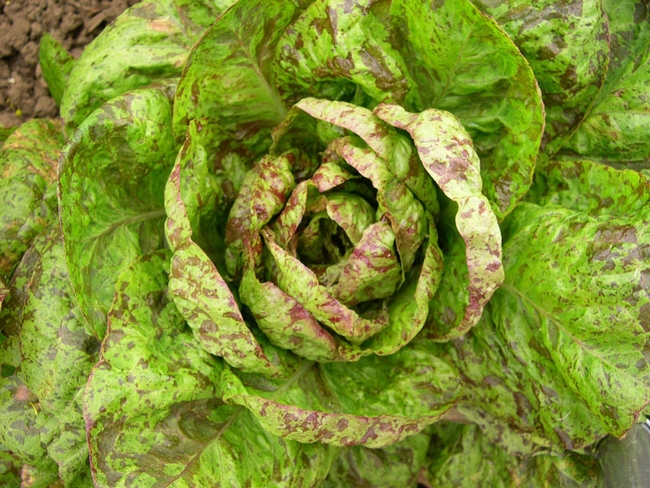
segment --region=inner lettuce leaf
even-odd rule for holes
[[[99,339],[103,338],[107,311],[113,299],[117,274],[137,256],[163,246],[163,223],[165,215],[163,196],[164,187],[176,154],[171,129],[171,100],[175,87],[175,83],[161,83],[148,88],[132,91],[115,98],[97,110],[84,121],[64,147],[59,169],[59,192],[60,212],[70,279],[91,332]]]
[[[83,53],[71,69],[61,97],[61,115],[68,128],[76,128],[89,115],[107,101],[128,91],[143,87],[157,81],[178,77],[186,61],[190,49],[203,33],[227,7],[233,4],[235,0],[144,0],[126,10],[84,49]]]

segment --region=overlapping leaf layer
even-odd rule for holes
[[[647,1],[600,1],[247,0],[231,1],[145,0],[126,11],[75,60],[52,37],[43,37],[40,54],[44,75],[61,107],[62,122],[36,120],[0,133],[0,485],[33,487],[376,486],[598,486],[597,443],[607,435],[623,437],[650,404],[650,42]]]

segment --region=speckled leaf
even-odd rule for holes
[[[20,344],[22,360],[19,375],[27,388],[37,396],[39,408],[52,416],[41,428],[41,435],[50,455],[59,465],[59,475],[69,487],[87,485],[90,479],[87,458],[87,449],[84,425],[79,400],[89,372],[96,361],[100,343],[86,331],[85,322],[75,301],[65,265],[63,244],[58,226],[53,226],[49,232],[34,241],[39,250],[39,259],[30,278],[21,318]]]
[[[180,82],[175,102],[174,125],[177,137],[183,136],[189,120],[203,118],[212,119],[233,137],[250,145],[257,144],[257,139],[246,141],[255,133],[264,128],[268,146],[270,129],[281,121],[286,113],[286,108],[276,89],[271,63],[278,39],[285,29],[301,12],[295,0],[269,0],[262,2],[255,0],[241,0],[223,14],[205,34],[192,51]]]
[[[228,368],[222,372],[223,397],[226,402],[242,405],[249,409],[268,431],[284,438],[308,443],[317,442],[341,446],[362,445],[369,447],[385,447],[417,433],[427,425],[436,421],[457,401],[461,392],[460,378],[456,369],[436,356],[428,344],[420,343],[418,347],[409,346],[387,357],[370,356],[353,363],[331,363],[321,364],[305,361],[290,381],[274,385],[265,385]]]
[[[1,149],[7,139],[7,138],[18,128],[14,126],[10,127],[5,127],[1,125],[0,126],[0,147]]]
[[[497,220],[487,200],[481,193],[482,184],[479,159],[474,150],[469,136],[457,119],[447,112],[432,109],[418,114],[409,113],[399,106],[382,104],[374,111],[378,116],[389,123],[407,131],[412,137],[424,167],[448,198],[458,205],[455,220],[456,227],[465,244],[466,266],[468,271],[467,282],[447,281],[444,274],[441,288],[468,288],[468,304],[460,303],[460,313],[448,314],[444,310],[455,305],[447,301],[440,303],[434,298],[431,307],[432,318],[439,331],[432,334],[439,340],[447,340],[463,334],[479,321],[483,308],[503,279],[503,268],[501,262],[501,236]]]
[[[557,205],[598,218],[608,216],[633,215],[643,211],[650,202],[650,183],[646,177],[633,170],[620,170],[594,162],[594,161],[560,157],[543,163],[540,168],[540,172],[536,177],[536,184],[532,193],[527,197],[530,201],[543,205]]]
[[[417,486],[418,474],[425,460],[429,443],[430,436],[424,433],[419,433],[400,442],[382,449],[370,449],[363,446],[356,446],[343,449],[333,466],[322,488],[345,488],[349,487],[380,488],[405,488]]]
[[[99,338],[103,337],[107,310],[113,298],[115,280],[121,269],[140,254],[156,249],[163,245],[163,220],[165,215],[163,197],[164,186],[176,154],[171,133],[171,97],[174,85],[157,85],[150,88],[130,92],[112,100],[89,116],[75,133],[64,149],[59,170],[59,198],[67,261],[71,280],[82,311],[93,334]]]
[[[467,0],[436,2],[434,9],[428,1],[396,0],[391,3],[391,24],[394,30],[393,42],[409,62],[409,69],[416,83],[413,87],[422,101],[421,105],[407,106],[411,111],[421,111],[426,108],[444,109],[456,115],[470,133],[477,151],[481,158],[484,192],[500,220],[513,209],[529,188],[544,126],[543,109],[540,94],[531,68],[514,44],[494,21],[483,15]]]
[[[600,0],[574,0],[558,2],[554,0],[531,1],[472,0],[476,6],[494,18],[502,29],[510,35],[530,64],[541,89],[546,113],[546,127],[544,136],[545,152],[551,154],[558,150],[566,139],[578,126],[589,111],[603,84],[610,56],[608,19],[603,10]]]
[[[20,478],[22,466],[19,459],[5,447],[0,444],[0,483],[7,488],[19,488],[21,483],[21,478]]]
[[[476,425],[457,425],[446,423],[439,423],[432,427],[433,435],[428,455],[429,474],[428,478],[431,485],[437,488],[503,488],[516,487],[539,488],[553,487],[562,488],[599,488],[597,466],[594,456],[581,455],[567,451],[561,454],[544,454],[528,457],[513,456],[502,448],[489,442]]]
[[[71,71],[61,103],[61,116],[69,127],[75,128],[94,110],[110,99],[129,91],[164,79],[178,77],[187,59],[191,47],[214,21],[220,13],[232,4],[234,0],[145,0],[135,5],[123,13],[100,34],[92,43],[87,46]]]
[[[41,432],[40,425],[48,415],[37,410],[37,398],[20,380],[15,374],[8,377],[0,379],[0,443],[22,462],[21,473],[21,479],[25,481],[26,486],[38,488],[47,488],[59,480],[56,463],[47,454],[46,447],[41,441]]]
[[[307,96],[311,96],[328,99],[349,100],[355,95],[355,101],[364,104],[383,102],[403,102],[412,84],[406,63],[399,52],[399,46],[392,42],[390,29],[385,25],[386,7],[380,4],[386,2],[335,0],[316,0],[287,30],[278,45],[275,63],[276,79],[282,96],[291,104]]]
[[[502,316],[500,323],[494,323],[491,304],[486,309],[480,322],[467,334],[448,343],[448,352],[453,358],[454,363],[463,373],[466,386],[466,396],[455,408],[451,419],[457,418],[462,422],[471,422],[477,424],[488,439],[515,455],[528,455],[550,450],[581,449],[595,442],[607,434],[606,428],[563,379],[560,371],[543,344],[540,328],[535,324],[521,324]],[[498,291],[492,302],[499,298]]]
[[[75,62],[75,60],[58,41],[46,31],[41,38],[39,45],[39,62],[50,93],[57,104],[61,103],[62,97],[69,77]]]
[[[102,359],[93,371],[85,392],[85,411],[95,483],[100,486],[186,487],[203,486],[259,486],[302,487],[316,486],[326,475],[336,450],[322,445],[303,445],[277,438],[263,431],[252,416],[240,408],[225,405],[219,398],[219,374],[224,364],[200,347],[173,304],[166,288],[169,253],[158,252],[143,257],[124,271],[119,278],[117,295],[109,316],[109,328],[102,352]]]
[[[56,168],[61,148],[64,142],[61,124],[53,121],[34,120],[24,124],[9,137],[0,151],[0,215],[0,277],[10,280],[13,269],[36,235],[42,231],[50,222],[56,219],[56,196],[54,184],[56,180]]]
[[[206,351],[224,358],[228,363],[244,371],[273,375],[280,374],[281,367],[270,360],[245,322],[233,293],[215,265],[200,247],[192,240],[193,232],[181,192],[183,151],[169,177],[165,193],[165,205],[168,216],[166,224],[166,235],[173,252],[171,264],[169,289],[176,305],[191,327],[197,340]]]
[[[649,207],[630,213],[622,211],[617,215],[590,216],[559,207],[542,207],[523,203],[515,212],[506,229],[509,239],[504,247],[506,280],[494,301],[495,320],[505,328],[538,329],[539,344],[556,366],[562,378],[591,411],[607,428],[608,432],[619,436],[629,429],[639,413],[650,401],[650,365],[647,360],[650,349],[650,303],[647,256],[650,248]],[[576,246],[575,242],[584,242],[585,246]]]
[[[602,4],[610,22],[611,61],[604,85],[590,112],[573,136],[563,147],[563,152],[574,153],[621,167],[627,167],[637,170],[650,167],[650,88],[648,82],[650,75],[650,16],[648,3],[642,0],[629,0],[621,1],[605,0]]]
[[[10,355],[2,358],[3,372],[10,364],[13,369],[18,368],[17,374],[24,386],[33,396],[31,402],[35,410],[41,412],[37,423],[41,443],[51,458],[59,465],[58,474],[66,486],[91,486],[84,422],[81,414],[80,393],[84,386],[89,372],[97,357],[99,342],[87,333],[83,319],[75,302],[71,286],[68,281],[59,226],[53,224],[48,230],[37,237],[21,262],[14,276],[9,303],[10,309],[0,315],[0,323],[5,333],[14,334],[19,341],[19,356],[16,362],[11,359],[13,353],[6,349],[0,353]]]

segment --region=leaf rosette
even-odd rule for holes
[[[389,355],[404,347],[425,325],[428,316],[442,314],[434,298],[440,286],[459,286],[445,281],[445,258],[440,246],[459,238],[465,250],[464,284],[468,299],[463,312],[446,336],[453,337],[477,323],[483,307],[503,278],[500,235],[496,218],[481,190],[479,161],[467,132],[452,114],[434,109],[413,115],[397,105],[381,104],[374,111],[345,102],[306,98],[297,103],[273,132],[271,149],[244,175],[239,192],[228,212],[225,228],[223,252],[216,265],[203,259],[204,270],[212,275],[214,290],[209,294],[205,288],[206,276],[197,276],[200,248],[190,244],[191,229],[179,232],[188,215],[179,212],[182,154],[167,189],[168,240],[176,252],[172,283],[179,306],[208,349],[239,369],[276,376],[277,370],[265,353],[258,349],[250,323],[274,345],[314,362],[353,361],[370,354]],[[436,225],[442,220],[442,228],[453,228],[446,242],[441,241]],[[445,201],[443,210],[438,200],[438,192]],[[227,340],[235,330],[236,340]],[[201,308],[198,302],[212,302]]]

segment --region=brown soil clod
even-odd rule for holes
[[[73,56],[78,57],[85,46],[100,33],[103,28],[128,7],[134,4],[139,0],[0,0],[0,126],[8,127],[18,125],[34,117],[58,117],[58,107],[49,94],[38,63],[38,44],[43,33],[48,32],[66,48]]]

